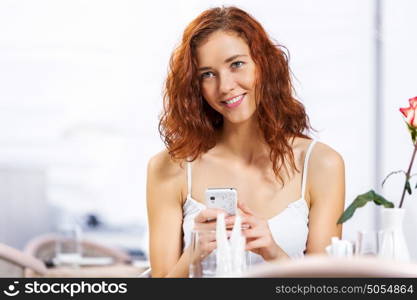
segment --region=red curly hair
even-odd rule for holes
[[[279,171],[282,166],[286,167],[285,161],[287,157],[292,168],[296,170],[293,152],[288,140],[297,137],[309,137],[303,133],[309,131],[311,127],[303,105],[293,97],[293,90],[287,56],[280,45],[275,45],[270,39],[260,23],[244,11],[235,7],[222,7],[206,10],[190,23],[183,33],[182,42],[174,51],[171,57],[168,75],[165,83],[164,100],[164,109],[160,119],[159,132],[172,158],[180,160],[188,159],[192,161],[216,145],[217,132],[222,129],[223,119],[222,115],[210,107],[202,97],[200,90],[200,82],[197,70],[196,48],[214,32],[218,31],[233,32],[245,40],[249,47],[251,56],[256,65],[255,99],[259,99],[256,112],[259,125],[266,143],[270,148],[270,159],[272,163],[274,173],[282,181]]]

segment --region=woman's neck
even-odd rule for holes
[[[218,144],[232,156],[234,156],[241,160],[245,163],[250,164],[255,160],[266,155],[269,155],[268,147],[265,141],[261,130],[259,127],[256,119],[252,117],[252,119],[242,123],[236,124],[237,123],[224,122],[222,131],[220,135]]]

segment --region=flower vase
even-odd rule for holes
[[[393,260],[405,262],[409,262],[410,258],[408,249],[405,238],[403,227],[403,223],[405,212],[404,208],[381,208],[381,229],[379,239],[379,257]]]

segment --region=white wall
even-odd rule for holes
[[[393,171],[400,170],[406,171],[411,159],[413,148],[412,142],[401,113],[399,111],[399,107],[408,107],[408,99],[417,96],[417,24],[414,19],[417,11],[417,2],[410,0],[401,0],[399,1],[385,1],[385,16],[383,41],[384,49],[384,76],[383,93],[384,117],[383,129],[384,146],[383,158],[381,162],[384,176]],[[417,204],[416,197],[417,191],[413,189],[413,194],[405,198],[403,206],[406,210],[405,223],[405,232],[412,257],[417,261]],[[404,177],[401,173],[389,178],[383,192],[386,197],[398,205],[401,197],[404,184]],[[416,187],[416,176],[411,181],[412,187]],[[411,173],[416,173],[415,165]]]
[[[288,48],[291,55],[291,67],[297,79],[296,86],[298,95],[305,105],[320,139],[341,153],[346,163],[347,205],[358,194],[370,189],[374,181],[374,121],[372,113],[374,92],[373,21],[373,1],[300,0],[296,1],[160,1],[58,1],[52,0],[26,1],[0,1],[0,129],[0,162],[29,164],[34,161],[47,165],[48,171],[47,197],[49,202],[59,205],[74,213],[97,211],[113,224],[146,224],[145,187],[147,159],[164,147],[157,134],[158,114],[161,108],[161,91],[170,53],[178,42],[185,25],[204,9],[221,4],[233,4],[245,9],[261,22],[273,38]],[[395,116],[394,127],[384,127],[384,170],[403,168],[404,161],[394,162],[395,153],[408,153],[409,147],[393,147],[389,140],[401,138],[401,143],[408,142],[400,118],[387,104],[413,96],[412,76],[415,48],[415,26],[412,22],[413,1],[395,1],[385,12],[387,50],[384,59],[390,72],[384,91],[387,122],[389,114]],[[345,238],[354,239],[356,230],[375,227],[374,206],[362,208],[344,227]],[[413,47],[404,46],[412,38]]]
[[[49,207],[45,197],[45,171],[39,166],[28,166],[24,167],[13,165],[15,166],[4,166],[0,167],[0,194],[1,204],[0,233],[0,243],[4,243],[22,248],[29,239],[33,236],[52,230],[51,224],[48,220],[51,208]]]

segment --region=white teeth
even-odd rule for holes
[[[238,96],[230,100],[224,102],[226,102],[226,104],[232,104],[240,100],[242,96],[241,94],[240,96]]]

